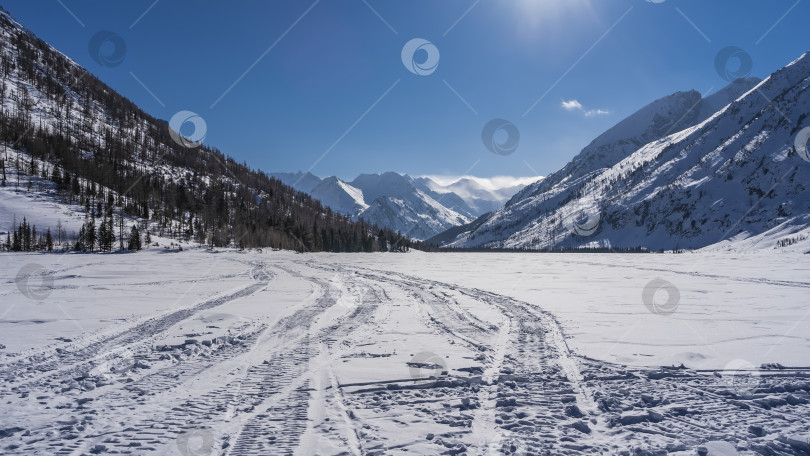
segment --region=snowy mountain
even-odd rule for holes
[[[466,177],[446,185],[442,185],[427,177],[421,177],[414,180],[423,190],[433,192],[438,195],[449,195],[446,197],[456,196],[469,210],[469,215],[477,217],[500,208],[515,194],[526,186],[518,185],[492,189],[487,188],[477,181]]]
[[[299,172],[295,173],[271,173],[269,176],[279,180],[283,183],[292,187],[299,191],[309,193],[317,186],[321,183],[322,179],[309,172]]]
[[[454,192],[445,191],[443,192],[432,189],[424,185],[420,185],[418,177],[414,182],[415,187],[444,206],[471,219],[478,217],[478,210],[470,205],[471,200],[463,198]],[[490,204],[501,207],[503,203],[499,203],[492,201]]]
[[[775,248],[777,241],[805,237],[810,223],[810,196],[807,191],[810,165],[795,152],[794,143],[798,132],[803,129],[810,102],[810,94],[805,90],[810,84],[810,59],[807,54],[762,81],[751,78],[734,81],[726,88],[704,99],[696,92],[679,92],[651,103],[598,137],[565,167],[516,194],[505,206],[446,243],[458,247],[550,248],[591,246],[661,249],[697,248],[757,238],[757,242],[745,244],[750,248]]]
[[[415,239],[425,239],[454,226],[467,223],[467,219],[455,212],[440,205],[429,197],[421,198],[405,198],[393,196],[381,196],[374,200],[368,209],[360,213],[357,217],[379,226],[385,226]]]
[[[309,173],[275,173],[270,175],[285,183],[307,193],[335,212],[404,233],[416,239],[425,239],[436,235],[450,228],[465,225],[487,212],[498,209],[523,186],[519,185],[493,189],[486,188],[472,178],[461,178],[444,186],[427,177],[415,178],[393,172],[378,174],[362,174],[350,182],[346,182],[334,176],[322,179]]]
[[[351,215],[363,211],[369,207],[365,202],[363,193],[360,189],[353,187],[336,177],[328,177],[323,180],[308,193],[312,196],[326,206],[339,213]]]
[[[353,187],[359,189],[369,203],[369,207],[355,215],[355,218],[360,219],[404,233],[416,239],[425,239],[452,227],[468,223],[471,218],[441,204],[443,198],[436,199],[419,188],[411,177],[392,172],[380,174],[362,174],[349,184]]]

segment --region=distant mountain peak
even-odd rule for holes
[[[441,185],[426,177],[414,178],[408,175],[389,171],[381,173],[364,173],[357,176],[353,181],[347,182],[335,176],[320,178],[308,173],[273,173],[273,177],[311,195],[333,211],[408,234],[416,239],[424,239],[435,235],[449,228],[465,224],[485,213],[501,207],[505,201],[522,187],[514,186],[493,190],[488,189],[473,178],[463,177],[448,185]]]

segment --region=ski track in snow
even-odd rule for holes
[[[671,454],[694,454],[694,448],[713,439],[745,443],[739,454],[803,455],[785,436],[808,434],[810,375],[804,368],[759,372],[750,395],[740,395],[722,375],[688,370],[627,368],[578,356],[569,348],[561,326],[539,303],[531,303],[487,291],[395,272],[315,260],[310,256],[284,258],[241,262],[248,270],[230,275],[218,271],[201,281],[248,277],[251,282],[193,304],[168,310],[156,316],[125,321],[100,334],[6,358],[0,366],[0,397],[6,408],[0,450],[20,454],[89,454],[93,453],[266,455],[271,454],[519,454],[524,455],[633,454],[637,451],[667,450]],[[289,304],[265,313],[248,313],[222,327],[207,325],[210,331],[190,337],[180,329],[211,311],[236,312],[245,306],[270,306],[279,299]],[[431,363],[447,363],[438,369],[413,364],[424,347],[431,347]],[[183,445],[192,434],[213,446],[199,451]],[[104,369],[109,358],[123,358],[123,369]],[[190,338],[181,344],[162,344],[169,335]],[[161,283],[185,283],[168,278]]]

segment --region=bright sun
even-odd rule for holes
[[[565,16],[578,15],[589,15],[593,12],[591,0],[516,0],[513,4],[524,32],[532,33],[532,29],[536,32],[540,29],[556,29],[562,26],[561,23]]]

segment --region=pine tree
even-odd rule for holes
[[[127,249],[132,251],[136,251],[141,250],[142,246],[141,245],[140,233],[136,223],[132,227],[129,238]]]
[[[109,233],[107,227],[107,219],[106,214],[102,220],[98,230],[98,238],[99,250],[103,252],[108,252],[111,250],[111,246],[108,241],[109,241]]]
[[[50,180],[54,182],[56,184],[57,190],[58,191],[62,191],[63,189],[63,185],[61,175],[61,173],[58,167],[59,166],[54,165],[51,170],[51,175]]]
[[[80,229],[78,236],[78,237],[74,246],[74,250],[81,252],[86,251],[85,242],[86,232],[84,224]]]
[[[113,224],[113,220],[112,215],[111,213],[108,219],[108,224],[107,228],[108,236],[108,240],[107,240],[109,247],[109,251],[112,251],[115,244],[116,239]]]
[[[22,251],[30,251],[31,247],[31,232],[30,227],[27,223],[25,216],[22,223],[20,228],[21,232],[22,244]]]
[[[148,227],[145,231],[144,238],[144,243],[147,247],[148,248],[152,241],[151,239],[151,235],[148,229]]]
[[[63,239],[63,232],[64,230],[62,224],[61,219],[59,219],[56,226],[57,234],[56,232],[57,237],[57,241],[61,246]]]
[[[17,252],[22,251],[22,242],[20,234],[18,230],[15,230],[13,233],[12,247],[11,250]]]
[[[85,229],[84,244],[85,249],[90,252],[94,251],[95,245],[97,241],[97,234],[95,224],[95,220],[90,220],[92,221],[87,222]]]
[[[49,253],[53,251],[53,237],[52,237],[50,228],[48,228],[45,237],[45,247]]]
[[[124,241],[124,220],[123,213],[122,213],[120,214],[119,215],[119,248],[120,250],[124,250],[125,246]],[[112,223],[111,226],[112,228]]]
[[[71,183],[71,195],[73,196],[77,196],[81,194],[81,188],[78,176],[74,176]]]

